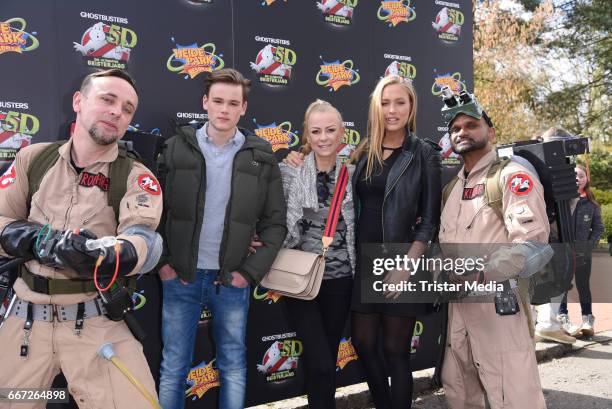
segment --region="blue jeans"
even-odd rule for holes
[[[246,349],[245,340],[250,291],[250,287],[242,288],[219,286],[219,294],[214,283],[218,270],[197,270],[195,283],[184,284],[177,278],[163,281],[162,331],[163,351],[159,391],[159,400],[163,409],[183,409],[185,404],[186,378],[192,364],[198,322],[203,307],[208,307],[213,317],[213,337],[216,347],[216,363],[220,373],[220,409],[244,409],[246,381]]]

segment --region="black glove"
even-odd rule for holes
[[[89,238],[87,234],[76,234],[72,232],[68,232],[56,244],[54,250],[55,254],[63,265],[72,269],[84,278],[92,278],[95,268],[96,263],[100,255],[103,255],[103,259],[98,268],[98,277],[103,278],[112,276],[116,268],[116,252],[114,246],[105,247],[101,249],[87,250],[86,243]],[[131,272],[137,264],[138,256],[135,247],[128,241],[120,240],[119,265],[118,275],[123,276]]]
[[[34,245],[39,234],[43,226],[38,223],[25,220],[18,220],[7,224],[0,235],[0,244],[5,252],[10,256],[28,259],[34,258]]]
[[[35,259],[44,265],[52,267],[66,267],[58,258],[55,252],[56,247],[63,237],[71,233],[70,231],[58,231],[38,223],[25,220],[18,220],[7,225],[0,235],[0,243],[7,254],[27,260]],[[92,239],[98,238],[93,233],[83,230],[81,234],[85,237]]]

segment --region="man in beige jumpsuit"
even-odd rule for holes
[[[59,157],[44,175],[39,188],[33,196],[28,215],[28,168],[38,166],[37,156],[48,144],[35,144],[21,150],[5,175],[0,194],[0,256],[31,258],[44,240],[64,231],[84,228],[98,237],[115,236],[120,242],[119,275],[124,276],[148,270],[160,256],[153,257],[159,243],[155,232],[162,210],[162,195],[156,180],[145,166],[135,161],[127,179],[127,186],[116,216],[107,199],[108,185],[118,181],[109,180],[109,164],[118,158],[118,140],[123,136],[137,108],[138,98],[132,79],[122,70],[109,70],[89,75],[73,98],[73,108],[76,113],[76,122],[72,138],[58,149]],[[113,364],[96,355],[101,344],[112,342],[117,356],[152,395],[156,397],[154,381],[140,345],[123,321],[111,321],[99,310],[101,303],[91,279],[97,252],[79,254],[74,248],[67,248],[72,236],[65,236],[64,248],[58,241],[54,251],[57,260],[64,262],[63,266],[55,266],[39,254],[26,264],[25,279],[19,277],[14,286],[18,300],[0,329],[0,388],[49,388],[55,376],[62,371],[68,382],[69,390],[80,408],[151,408],[150,404]],[[116,257],[111,247],[98,270],[115,271]],[[45,408],[45,402],[25,404],[14,402],[0,402],[0,408]],[[34,322],[29,331],[24,328],[29,301]],[[80,302],[84,309],[84,320],[81,330],[76,321]],[[81,278],[85,291],[74,290],[75,278]]]
[[[497,315],[493,301],[487,302],[458,302],[449,304],[448,331],[442,373],[442,381],[449,407],[453,409],[473,409],[485,407],[485,392],[491,408],[536,409],[546,408],[541,388],[533,344],[529,331],[527,319],[523,310],[513,315]],[[542,188],[537,177],[524,167],[511,160],[501,173],[504,221],[486,204],[484,186],[487,172],[497,157],[493,144],[496,130],[480,106],[475,112],[457,113],[449,117],[449,133],[454,151],[462,156],[464,165],[442,211],[439,241],[443,243],[513,243],[519,245],[528,241],[547,243],[549,231]],[[506,253],[492,259],[485,268],[485,281],[501,281],[517,277],[524,267],[525,255],[513,247]]]

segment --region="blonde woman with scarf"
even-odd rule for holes
[[[306,391],[310,408],[334,408],[336,360],[340,341],[350,308],[352,283],[355,269],[355,248],[354,211],[350,178],[354,167],[348,164],[349,179],[333,241],[326,255],[326,265],[320,292],[316,298],[308,301],[289,298],[284,299],[289,323],[293,325],[304,348],[302,362],[304,366],[306,381]],[[342,164],[336,153],[345,134],[340,112],[328,102],[316,100],[305,111],[303,141],[304,165],[295,168],[285,164],[280,164],[287,207],[287,221],[288,233],[284,247],[320,253],[322,238],[335,186]]]

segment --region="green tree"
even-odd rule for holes
[[[600,190],[612,192],[612,152],[601,150],[595,150],[587,157],[583,156],[579,158],[579,162],[585,165],[588,159],[591,183],[592,186]]]
[[[548,81],[548,70],[534,70],[534,61],[543,59],[548,51],[542,38],[547,29],[547,23],[555,16],[551,2],[543,2],[535,7],[533,12],[527,13],[520,9],[502,7],[502,2],[497,0],[475,2],[474,19],[474,73],[475,91],[481,101],[494,121],[497,131],[498,141],[504,142],[527,139],[539,134],[546,128],[534,109],[534,103],[539,87]]]
[[[609,92],[612,81],[612,0],[568,0],[556,6],[561,16],[555,25],[550,28],[548,34],[552,39],[548,45],[550,55],[566,62],[566,67],[574,72],[574,76],[560,75],[550,86],[541,88],[535,105],[535,111],[548,121],[560,124],[573,133],[591,137],[598,146],[612,144],[612,124],[610,112],[612,108]]]
[[[474,69],[475,91],[494,119],[501,141],[527,139],[554,125],[560,125],[575,134],[591,137],[596,148],[612,146],[611,104],[609,91],[612,80],[612,0],[474,0]]]

